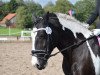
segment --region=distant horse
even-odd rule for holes
[[[85,28],[83,25],[87,25],[85,23],[81,23],[72,17],[69,16],[65,14],[57,13],[51,13],[47,12],[42,18],[38,19],[38,22],[36,22],[32,32],[32,65],[33,65],[40,70],[44,69],[46,66],[48,59],[52,56],[51,53],[56,46],[62,54],[63,56],[63,62],[62,66],[64,74],[67,75],[100,75],[100,49],[99,44],[97,38],[97,36],[93,35],[92,32]],[[56,55],[55,53],[54,55]]]

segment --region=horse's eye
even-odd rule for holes
[[[44,37],[44,35],[40,35],[39,37]]]

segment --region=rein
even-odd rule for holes
[[[45,56],[43,58],[39,57],[38,58],[47,60],[45,58],[48,54],[48,49],[49,51],[48,47],[49,49],[49,44],[50,40],[48,39],[50,39],[50,35],[52,32],[51,28],[48,26],[46,28],[42,28],[34,30],[34,32],[37,32],[41,30],[45,30],[48,35],[47,43],[48,41],[48,43],[46,51],[47,50],[45,53],[43,50],[35,50],[37,51],[33,50],[32,50],[31,54],[32,52],[32,56],[36,56],[37,57],[36,53],[37,54],[45,54]],[[55,56],[60,53],[65,51],[71,48],[75,48],[74,49],[79,47],[77,46],[79,46],[88,40],[93,38],[94,37],[96,36],[94,35],[90,37],[79,42],[72,45],[61,50],[53,54],[49,55],[49,58]]]
[[[92,39],[92,38],[96,36],[94,35],[90,37],[81,41],[70,46],[63,49],[62,50],[48,56],[50,57],[48,58],[55,56],[60,53],[65,51],[71,48],[75,48],[73,49],[77,48],[82,44],[88,40]],[[52,33],[52,29],[50,28],[48,24],[47,23],[47,27],[45,28],[41,28],[34,30],[33,34],[34,33],[37,32],[41,30],[47,31],[45,32],[49,35],[48,36],[47,42],[49,43],[50,41],[50,34]],[[37,57],[36,54],[45,54],[44,58],[43,56],[43,58],[39,57],[37,58],[43,59],[45,59],[45,56],[46,56],[48,55],[48,49],[49,51],[48,47],[49,49],[49,44],[47,46],[47,51],[44,52],[43,50],[36,50],[38,51],[32,50],[31,54],[32,52],[32,56],[36,56]],[[58,19],[55,17],[49,17],[52,19]],[[48,59],[46,59],[46,60],[47,60]]]
[[[56,55],[69,49],[75,47],[74,49],[79,47],[77,46],[79,46],[88,40],[92,39],[92,38],[96,36],[94,35],[86,39],[74,44],[70,46],[63,49],[62,50],[50,55],[50,57],[56,56]]]

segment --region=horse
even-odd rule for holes
[[[94,35],[93,34],[91,31],[84,27],[85,23],[82,23],[77,20],[74,18],[65,14],[59,13],[51,13],[47,12],[42,18],[38,19],[38,22],[36,22],[34,28],[33,26],[32,35],[32,59],[31,61],[33,66],[34,66],[40,70],[45,69],[45,68],[47,65],[48,59],[54,55],[51,55],[51,54],[54,48],[56,47],[60,50],[59,51],[63,56],[62,68],[65,75],[100,75],[100,48],[97,37],[98,36]],[[56,55],[57,53],[53,54]]]

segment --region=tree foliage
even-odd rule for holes
[[[89,17],[91,12],[92,12],[95,7],[95,0],[80,0],[82,1],[78,1],[75,5],[76,11],[76,18],[81,21],[86,21],[88,17]]]
[[[47,11],[54,12],[67,13],[68,13],[69,10],[74,8],[74,6],[67,0],[57,0],[55,4],[53,4],[53,3],[49,1],[48,3],[44,8],[47,13]]]
[[[41,5],[37,3],[36,3],[33,1],[18,0],[10,0],[10,1],[5,3],[4,5],[0,7],[0,20],[4,18],[8,13],[17,13],[17,16],[16,21],[17,27],[22,28],[31,28],[33,25],[33,23],[32,20],[33,22],[32,18],[32,14],[34,11],[36,17],[37,16],[41,16],[44,12],[44,10],[43,10]]]
[[[41,16],[44,12],[44,10],[43,10],[41,5],[37,3],[33,2],[27,2],[26,5],[29,13],[33,13],[34,12],[36,16]]]
[[[7,3],[5,4],[4,2],[3,6],[0,6],[0,20],[2,20],[4,16],[6,16],[9,12],[9,3]]]
[[[16,13],[16,11],[19,6],[22,6],[24,2],[21,4],[22,1],[24,0],[10,0],[10,2],[7,2],[3,4],[2,6],[0,6],[0,20],[3,19],[8,13]],[[21,4],[21,5],[20,4]]]
[[[22,28],[29,28],[33,26],[32,14],[34,13],[35,16],[39,16],[43,15],[44,11],[46,12],[48,11],[53,12],[57,12],[64,13],[68,14],[68,11],[71,9],[75,10],[75,14],[76,12],[75,16],[78,20],[82,21],[86,21],[90,14],[93,10],[95,7],[95,0],[81,0],[77,1],[75,5],[72,4],[68,1],[70,0],[57,0],[55,4],[53,4],[50,0],[44,7],[43,9],[42,6],[40,4],[36,3],[35,2],[31,0],[27,1],[23,0],[10,0],[10,2],[7,2],[2,5],[4,6],[0,6],[0,20],[4,17],[9,13],[17,13],[17,20],[16,24],[17,22],[17,27]]]
[[[57,0],[56,3],[55,8],[56,12],[67,13],[69,13],[67,12],[71,9],[73,9],[73,5],[67,0]]]
[[[45,12],[49,12],[47,11],[52,12],[54,11],[54,5],[50,0],[44,7]]]
[[[16,2],[18,5],[19,6],[23,6],[25,2],[23,1],[25,0],[16,0]]]
[[[26,14],[28,13],[26,8],[23,6],[21,6],[17,9],[16,14],[17,12],[16,23],[18,28],[24,28],[25,24],[26,26],[26,21],[27,17]]]
[[[10,0],[9,5],[9,12],[15,13],[17,8],[18,8],[18,2],[17,4],[16,0]]]
[[[33,2],[27,2],[26,1],[25,6],[21,6],[17,9],[16,14],[17,12],[17,17],[16,22],[17,20],[16,24],[17,22],[17,27],[22,28],[32,28],[33,26],[32,14],[35,13],[35,16],[41,16],[44,12],[41,6],[42,5],[37,4]]]

